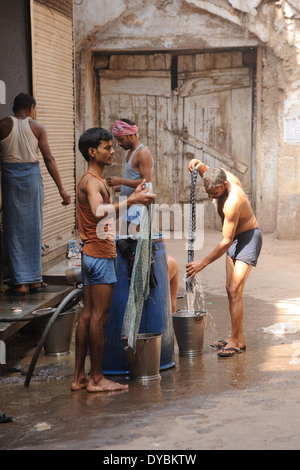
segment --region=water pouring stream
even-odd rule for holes
[[[180,356],[198,356],[203,354],[203,345],[205,326],[206,326],[207,314],[204,310],[196,310],[194,305],[195,301],[196,292],[199,291],[202,301],[202,306],[204,306],[204,298],[202,286],[199,278],[195,277],[186,279],[187,306],[188,310],[177,310],[173,315],[173,323],[175,334],[177,340]],[[190,210],[190,215],[188,239],[188,262],[193,262],[194,258],[195,219],[195,188],[197,176],[197,168],[194,166],[191,177]]]
[[[194,261],[194,253],[195,231],[195,217],[196,213],[195,194],[195,189],[198,172],[196,165],[193,169],[191,176],[190,202],[190,215],[188,237],[188,262]],[[196,285],[199,289],[202,300],[203,305],[204,303],[204,296],[202,286],[200,280],[195,278],[191,279],[190,278],[186,279],[187,305],[188,311],[192,314],[199,315],[199,311],[194,309],[195,296],[196,290]]]

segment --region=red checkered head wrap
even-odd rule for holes
[[[121,120],[117,120],[114,124],[112,131],[112,132],[115,137],[119,137],[124,136],[136,134],[138,133],[138,128],[135,124],[131,125]]]

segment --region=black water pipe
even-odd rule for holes
[[[26,376],[24,384],[25,388],[29,386],[32,374],[39,355],[41,350],[48,335],[54,323],[59,315],[68,303],[77,295],[79,296],[79,301],[83,296],[83,288],[77,288],[69,293],[62,301],[54,312],[52,316],[48,322],[40,339],[33,356],[28,370]]]

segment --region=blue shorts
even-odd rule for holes
[[[82,252],[82,275],[83,285],[88,285],[109,284],[117,282],[116,271],[116,263],[115,259],[98,258],[87,255]]]
[[[257,229],[252,229],[235,236],[233,243],[228,250],[227,253],[234,261],[239,260],[255,267],[261,250],[262,244],[262,234],[260,228],[255,228]]]

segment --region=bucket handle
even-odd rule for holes
[[[151,338],[143,338],[143,346],[141,350],[141,352],[142,352],[145,346],[146,345],[144,344],[149,342]],[[123,347],[125,352],[127,350],[130,349],[131,349],[129,345],[128,344]],[[134,354],[136,354],[135,352]]]

